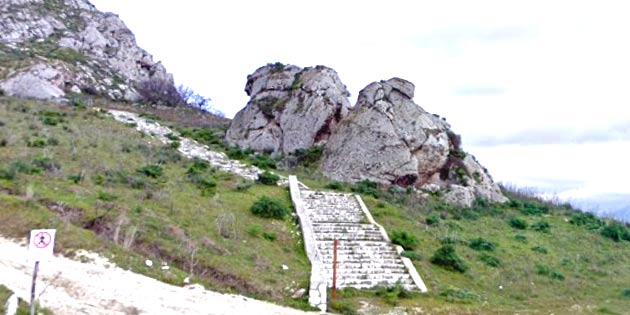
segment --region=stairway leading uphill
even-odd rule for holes
[[[349,194],[334,192],[315,191],[302,188],[299,192],[300,203],[302,208],[298,213],[302,222],[307,220],[312,230],[312,240],[314,244],[310,250],[317,249],[317,255],[308,255],[319,257],[321,277],[326,283],[328,287],[332,287],[333,270],[333,252],[334,240],[338,239],[337,258],[337,287],[369,288],[381,285],[390,286],[399,283],[408,289],[413,290],[426,291],[424,284],[409,260],[400,256],[401,249],[397,249],[390,241],[384,229],[374,221],[359,196]],[[292,196],[297,196],[297,192],[292,192]]]

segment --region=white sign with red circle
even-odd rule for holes
[[[53,252],[56,229],[41,229],[39,230],[32,230],[30,235],[29,250],[30,258],[35,261],[40,261],[49,258],[53,257]]]

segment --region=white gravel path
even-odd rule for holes
[[[84,256],[89,257],[92,262],[83,263],[60,256],[53,257],[50,262],[41,262],[39,271],[36,296],[45,290],[39,300],[42,305],[50,309],[58,315],[77,314],[103,315],[108,314],[153,314],[159,315],[178,314],[198,314],[217,315],[222,314],[289,315],[312,314],[237,295],[223,294],[205,290],[199,286],[181,287],[166,284],[151,278],[121,269],[94,253],[83,252]],[[30,287],[33,268],[33,264],[26,261],[27,247],[14,241],[0,237],[0,283],[13,291],[21,298],[27,301],[30,299]]]

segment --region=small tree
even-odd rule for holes
[[[173,107],[180,105],[185,104],[185,101],[170,80],[158,78],[151,78],[140,83],[137,87],[137,91],[144,102],[155,105],[161,105]]]
[[[444,245],[436,251],[431,259],[431,263],[438,265],[450,270],[457,271],[462,273],[466,272],[469,268],[465,263],[456,253],[455,248],[451,245]]]
[[[254,203],[250,209],[253,214],[261,217],[268,218],[282,219],[292,211],[279,200],[270,198],[266,196],[262,196],[261,198]]]

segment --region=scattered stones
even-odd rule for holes
[[[281,265],[282,270],[289,270],[289,266],[288,266],[284,264]]]
[[[304,288],[299,288],[301,289],[296,290],[294,294],[292,296],[293,299],[299,299],[303,297],[306,293],[308,291]]]
[[[148,267],[152,267],[153,265],[153,261],[147,259],[146,261],[145,259],[145,265]]]

